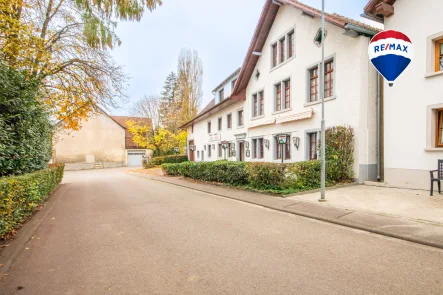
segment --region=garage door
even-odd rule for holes
[[[147,154],[143,151],[144,152],[128,152],[128,165],[129,167],[133,167],[142,166],[142,156],[146,155]]]

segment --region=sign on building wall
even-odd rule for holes
[[[209,140],[212,141],[220,141],[221,139],[221,134],[213,134],[212,136],[211,134]]]

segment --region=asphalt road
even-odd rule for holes
[[[30,242],[17,258],[6,277],[0,281],[0,294],[389,294],[443,294],[443,251],[432,248],[275,211],[126,174],[122,169],[66,172],[64,193],[59,195],[56,203]]]

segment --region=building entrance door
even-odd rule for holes
[[[193,153],[196,153],[192,150],[190,150],[189,153],[189,160],[192,162],[196,161],[195,160],[195,154]],[[189,146],[193,146],[194,145],[194,141],[193,140],[189,142]]]
[[[239,161],[244,161],[244,142],[239,142]]]

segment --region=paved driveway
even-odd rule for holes
[[[55,197],[57,202],[29,243],[14,262],[7,277],[0,282],[0,294],[443,294],[443,251],[271,210],[126,174],[122,169],[92,171],[67,172],[63,187]]]

